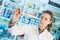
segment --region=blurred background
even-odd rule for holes
[[[60,0],[0,0],[0,40],[13,40],[14,38],[13,36],[12,38],[10,34],[7,30],[7,29],[9,25],[10,20],[12,20],[13,11],[17,5],[20,9],[21,9],[23,13],[22,12],[21,18],[20,16],[17,22],[19,23],[19,26],[22,22],[22,24],[26,24],[29,25],[34,24],[35,28],[36,27],[39,25],[39,21],[40,15],[41,15],[43,10],[48,10],[52,11],[54,16],[55,22],[54,22],[50,31],[52,34],[54,38],[54,40],[60,40]]]

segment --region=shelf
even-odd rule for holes
[[[5,20],[10,21],[11,19],[0,16],[0,18],[1,18]]]
[[[11,10],[15,10],[14,9],[7,7],[3,7]]]
[[[40,19],[32,15],[25,13],[21,13],[28,16],[29,16],[33,18]]]
[[[37,12],[41,13],[43,12],[35,9],[29,8],[24,8],[27,10],[37,11]]]
[[[55,16],[53,17],[60,20],[60,18]]]

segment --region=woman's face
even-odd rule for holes
[[[50,24],[50,21],[51,17],[48,13],[44,13],[41,15],[40,22],[40,27],[39,25],[40,29],[45,29],[48,24]]]

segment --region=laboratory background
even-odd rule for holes
[[[23,24],[32,25],[33,24],[35,28],[39,25],[39,21],[40,15],[41,15],[43,10],[51,10],[52,11],[54,16],[53,16],[55,20],[55,22],[53,24],[51,29],[50,30],[50,31],[53,36],[53,40],[60,40],[60,0],[0,0],[0,40],[13,40],[15,38],[15,40],[17,40],[17,38],[13,37],[15,36],[12,37],[8,31],[7,30],[7,29],[9,25],[10,20],[12,20],[13,11],[17,5],[19,7],[23,13],[22,14],[19,18],[17,22],[18,22],[18,25]]]

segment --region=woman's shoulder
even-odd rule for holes
[[[46,31],[46,35],[48,35],[48,38],[53,40],[53,36],[47,29]]]

